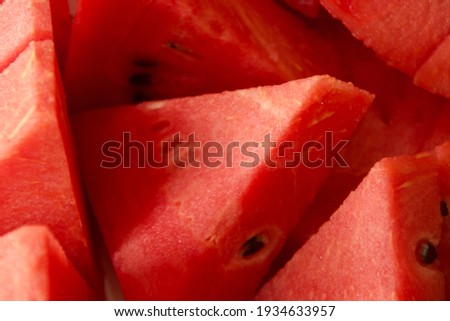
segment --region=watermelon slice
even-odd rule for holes
[[[52,29],[50,7],[48,1],[25,0],[5,0],[0,2],[0,25],[2,32],[2,37],[0,37],[0,48],[3,48],[0,52],[0,72],[8,66],[28,45],[33,40],[37,40],[52,39]]]
[[[374,102],[365,117],[360,123],[351,140],[341,152],[349,165],[347,168],[338,167],[333,169],[330,175],[319,191],[314,201],[306,211],[301,221],[290,236],[273,269],[275,271],[284,265],[292,256],[330,217],[339,207],[345,199],[359,184],[376,162],[386,157],[398,156],[407,154],[411,155],[433,149],[438,145],[450,139],[450,126],[448,122],[450,115],[450,107],[447,100],[432,94],[413,85],[409,77],[394,69],[386,66],[373,52],[351,36],[351,34],[335,21],[324,21],[327,25],[330,34],[341,47],[345,55],[343,60],[348,70],[348,80],[360,88],[370,91],[376,95]]]
[[[449,60],[450,52],[450,34],[436,49],[433,53],[417,72],[414,78],[414,82],[418,85],[434,93],[442,95],[450,99],[450,64]]]
[[[95,294],[71,264],[57,240],[46,226],[30,225],[14,230],[0,237],[0,278],[2,286],[0,288],[0,300],[89,300],[97,298]]]
[[[2,31],[2,36],[0,40],[0,72],[8,66],[28,45],[32,41],[36,41],[50,39],[54,39],[57,54],[60,65],[62,65],[67,54],[70,32],[71,20],[67,1],[63,0],[5,0],[0,2],[0,28]],[[55,34],[53,38],[53,29]]]
[[[278,84],[283,82],[317,74],[340,75],[334,47],[328,41],[306,26],[300,19],[271,0],[230,1],[226,0],[191,0],[187,1],[161,0],[150,1],[136,0],[131,2],[126,0],[80,0],[74,24],[66,72],[64,76],[70,108],[86,109],[151,100],[190,96],[256,86]]]
[[[405,156],[384,159],[375,165],[368,175],[344,203],[320,229],[318,233],[311,237],[286,265],[260,291],[256,298],[262,300],[444,300],[444,276],[439,267],[440,254],[437,249],[441,236],[443,218],[440,214],[440,203],[441,199],[436,158],[430,153],[423,153],[415,156]]]
[[[294,159],[292,153],[305,143],[313,141],[326,147],[327,131],[331,131],[335,144],[349,137],[371,100],[371,96],[349,84],[340,82],[328,76],[319,76],[271,87],[264,87],[106,109],[73,114],[82,172],[90,199],[126,299],[136,300],[191,300],[250,299],[292,226],[299,218],[329,171],[326,166],[287,166],[284,161]],[[262,145],[269,133],[273,143],[293,142],[292,148],[263,150]],[[185,146],[208,145],[209,148],[178,152],[163,142],[172,142],[170,146]],[[325,159],[324,150],[310,154],[310,160]],[[161,165],[164,157],[175,160]],[[275,163],[265,161],[271,154]],[[247,146],[241,154],[238,146]],[[217,157],[220,148],[224,154]]]
[[[75,267],[93,284],[95,279],[94,265],[90,254],[86,221],[80,186],[75,168],[72,144],[67,125],[62,97],[63,93],[57,71],[52,40],[46,40],[32,43],[0,74],[0,119],[4,120],[0,124],[0,235],[26,224],[45,224],[49,226],[62,245]]]
[[[426,1],[404,0],[386,0],[382,1],[364,0],[321,0],[322,5],[335,17],[342,21],[349,29],[355,37],[363,41],[367,46],[371,48],[385,61],[389,64],[412,76],[433,52],[438,45],[446,38],[450,31],[450,22],[448,18],[450,10],[450,2],[437,0]],[[401,38],[401,45],[398,44]]]
[[[348,27],[355,37],[363,41],[366,45],[374,50],[387,64],[397,68],[413,77],[416,84],[430,91],[450,98],[450,65],[448,58],[450,51],[450,22],[448,18],[450,11],[450,2],[437,0],[427,1],[398,0],[392,1],[340,0],[322,0],[323,6],[334,16],[342,21]],[[400,38],[401,46],[397,45]]]
[[[27,224],[43,224],[48,225],[61,244],[74,265],[93,287],[97,286],[97,276],[89,247],[87,225],[79,180],[75,164],[75,158],[66,115],[63,89],[55,56],[54,44],[52,40],[52,17],[64,16],[66,6],[56,0],[21,0],[15,1],[5,0],[0,5],[0,25],[2,29],[0,66],[5,66],[0,71],[0,150],[0,235]]]

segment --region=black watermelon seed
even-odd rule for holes
[[[170,42],[170,41],[165,43],[165,46],[175,51],[176,52],[192,59],[199,59],[201,58],[200,55],[193,52],[189,49],[185,47],[180,44],[174,42]]]
[[[440,211],[442,216],[445,217],[449,215],[449,211],[448,206],[446,201],[441,201],[440,204]]]
[[[151,78],[150,74],[146,73],[139,73],[132,75],[129,79],[130,84],[134,86],[147,86],[151,84]]]
[[[260,235],[255,235],[246,241],[241,247],[240,251],[241,255],[243,258],[247,258],[254,255],[263,249],[267,243],[266,238]]]
[[[428,241],[422,241],[420,242],[419,242],[416,248],[416,255],[417,259],[421,264],[425,265],[429,265],[433,264],[436,260],[438,256],[438,253],[435,246],[430,242]]]
[[[171,41],[167,42],[166,41],[166,46],[171,49],[178,50],[182,47],[181,46],[173,42],[169,42]]]

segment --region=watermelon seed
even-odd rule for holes
[[[240,253],[243,258],[247,258],[254,255],[262,250],[265,246],[267,242],[267,238],[262,235],[259,234],[254,236],[249,239],[241,246]]]
[[[196,54],[192,52],[188,49],[177,43],[169,41],[164,44],[169,48],[175,51],[188,57],[197,59],[200,58],[199,55]]]
[[[146,73],[139,73],[132,75],[129,79],[130,84],[134,86],[147,86],[151,84],[151,79],[150,74]]]
[[[440,211],[442,216],[445,217],[449,215],[449,210],[447,204],[447,202],[445,201],[441,201],[440,204]]]
[[[178,44],[170,41],[166,43],[166,45],[168,48],[176,50],[180,50],[181,52],[182,48],[181,45]]]
[[[433,263],[434,263],[437,258],[438,254],[436,248],[431,242],[427,241],[422,241],[418,243],[416,250],[416,256],[419,262],[424,265],[429,265]]]

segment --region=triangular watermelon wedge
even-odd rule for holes
[[[404,0],[400,1],[360,0],[321,0],[322,5],[333,15],[345,24],[355,37],[364,42],[366,46],[373,49],[387,64],[400,70],[414,78],[414,83],[434,93],[450,98],[450,64],[448,58],[450,54],[450,2],[437,0],[424,1]],[[401,38],[401,45],[398,44]]]
[[[63,66],[67,55],[71,24],[71,19],[69,11],[68,2],[64,0],[5,0],[0,2],[0,27],[2,31],[2,37],[0,37],[0,72],[8,66],[28,45],[32,41],[37,41],[50,39],[54,39],[59,65]]]
[[[69,130],[63,91],[52,38],[52,25],[50,7],[50,1],[25,0],[13,1],[5,0],[0,6],[0,24],[2,28],[0,65],[6,67],[0,71],[0,235],[26,224],[46,224],[58,239],[72,263],[88,281],[91,286],[98,286],[97,275],[90,250],[85,212],[78,175],[76,169],[72,140]]]
[[[69,258],[84,277],[93,285],[95,277],[94,266],[89,246],[86,216],[72,148],[72,141],[70,136],[62,98],[63,92],[58,74],[53,44],[51,40],[30,43],[24,52],[0,74],[0,119],[5,120],[0,125],[0,235],[26,224],[47,224],[61,243]]]
[[[106,109],[74,114],[73,121],[75,125],[82,172],[90,199],[126,299],[151,300],[189,300],[250,299],[280,248],[287,234],[311,200],[330,169],[324,164],[286,165],[285,160],[293,160],[292,153],[309,142],[315,142],[310,154],[302,155],[304,162],[308,156],[311,161],[325,160],[324,150],[317,150],[317,144],[338,144],[349,137],[373,98],[368,93],[327,76],[318,76],[271,87],[264,87]],[[201,148],[189,151],[185,149],[178,152],[173,146],[187,146],[177,140],[176,136],[190,145],[201,144]],[[261,145],[269,135],[274,146],[268,153]],[[165,157],[171,160],[166,165],[157,164]],[[278,147],[283,142],[293,142],[292,146]],[[266,160],[271,154],[275,163]],[[190,158],[193,163],[180,164]],[[172,148],[163,144],[172,141]]]
[[[440,266],[440,259],[449,255],[438,252],[438,246],[441,240],[443,219],[440,209],[441,199],[437,160],[433,153],[422,153],[415,156],[402,156],[394,158],[386,158],[377,163],[358,187],[324,225],[296,253],[293,257],[260,291],[256,298],[262,300],[444,300],[444,275]]]
[[[0,281],[2,285],[0,289],[0,300],[72,300],[91,300],[97,297],[94,291],[88,286],[86,282],[79,274],[67,258],[59,243],[47,227],[40,225],[27,225],[12,231],[0,237]]]
[[[96,299],[97,295],[87,284],[85,280],[81,277],[67,258],[61,246],[47,227],[42,225],[25,225],[0,237],[0,278],[2,286],[0,288],[0,300],[53,300],[83,300],[83,301]]]
[[[382,0],[321,0],[322,5],[335,17],[342,21],[353,34],[357,38],[365,43],[365,45],[372,49],[389,65],[397,68],[411,76],[414,74],[450,32],[450,21],[448,17],[450,10],[450,3],[446,1],[433,0],[429,1],[401,0]],[[401,45],[398,44],[401,38]]]
[[[2,32],[0,39],[0,72],[8,66],[28,45],[31,41],[38,40],[52,39],[53,35],[52,28],[51,14],[49,1],[23,0],[6,0],[0,2],[0,25]]]
[[[374,101],[364,118],[360,123],[354,133],[350,142],[343,148],[342,153],[349,166],[345,168],[341,167],[334,168],[293,233],[291,233],[282,252],[273,268],[274,272],[285,264],[290,257],[320,228],[339,207],[351,191],[355,189],[377,161],[387,157],[410,155],[432,150],[437,146],[450,139],[450,107],[448,100],[430,93],[414,85],[409,77],[398,71],[385,65],[373,52],[356,39],[343,27],[339,21],[327,19],[324,16],[323,21],[331,37],[343,48],[344,58],[348,72],[348,79],[359,88],[367,90],[376,95]]]
[[[414,77],[414,83],[434,93],[450,98],[450,63],[449,59],[450,55],[450,33],[435,50],[417,72]]]
[[[83,110],[114,105],[136,103],[141,101],[190,96],[256,86],[279,84],[287,81],[318,74],[329,74],[337,77],[341,71],[337,61],[336,50],[332,45],[296,16],[272,0],[215,0],[189,0],[185,1],[165,0],[146,1],[140,0],[80,0],[75,18],[66,71],[64,77],[70,108]]]

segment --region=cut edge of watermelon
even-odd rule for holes
[[[15,64],[24,64],[23,59],[27,56],[26,72],[40,77],[29,80],[31,89],[30,96],[35,101],[48,101],[49,108],[41,105],[29,106],[33,113],[28,112],[23,120],[19,122],[17,133],[17,142],[10,146],[20,146],[26,142],[27,136],[36,136],[35,129],[38,123],[27,126],[26,121],[32,120],[33,114],[37,112],[38,108],[44,110],[49,122],[53,124],[53,129],[57,128],[59,137],[55,139],[62,145],[64,155],[61,156],[68,165],[67,172],[72,188],[73,201],[76,205],[80,226],[81,235],[75,233],[74,243],[70,242],[63,242],[65,252],[69,257],[72,263],[93,289],[99,290],[101,286],[98,282],[100,272],[95,258],[92,254],[93,246],[91,238],[91,218],[85,214],[85,202],[81,186],[78,165],[75,159],[75,145],[69,124],[63,88],[55,53],[54,42],[50,39],[36,41],[32,39],[20,54],[0,73],[1,77],[9,77],[11,68],[15,68]],[[0,158],[8,159],[12,156],[7,145],[5,150],[0,151]],[[43,83],[44,79],[49,84],[43,92],[34,86],[34,82],[39,88]],[[60,238],[71,231],[58,230],[57,234]],[[40,74],[37,70],[43,67],[47,72]],[[49,101],[49,90],[52,91],[53,99]],[[83,253],[85,248],[88,253]]]
[[[436,181],[434,191],[426,191],[438,198],[437,166],[435,161],[430,168],[428,159],[433,158],[432,153],[422,153],[412,156],[401,156],[382,159],[372,167],[371,172],[380,174],[390,181],[401,183],[398,189],[390,185],[383,184],[382,180],[371,175],[366,176],[357,189],[351,193],[341,206],[331,217],[329,221],[320,227],[319,232],[313,235],[303,247],[296,252],[289,262],[264,284],[256,297],[257,300],[369,300],[380,300],[378,297],[369,298],[372,292],[368,296],[356,298],[347,297],[346,288],[342,289],[341,297],[334,297],[324,296],[319,286],[312,286],[316,282],[320,283],[323,281],[312,275],[308,276],[299,286],[288,276],[293,276],[301,258],[307,259],[315,255],[315,249],[312,253],[311,246],[321,239],[333,242],[329,236],[336,222],[343,221],[344,217],[341,213],[349,210],[353,199],[368,195],[367,192],[374,191],[394,195],[412,186],[416,177],[411,176],[415,170],[424,169],[424,176],[419,177],[418,185],[423,184],[427,181]],[[441,236],[441,231],[435,228],[430,236],[416,235],[412,243],[399,234],[391,237],[398,238],[397,245],[391,249],[393,254],[397,253],[400,265],[394,269],[399,278],[391,285],[393,290],[400,288],[406,291],[423,290],[427,299],[433,298],[434,293],[442,298],[443,273],[439,269],[438,261],[422,264],[417,263],[417,248],[421,241],[429,241],[436,246]],[[390,216],[384,224],[392,224],[398,228],[409,230],[415,221],[407,220],[407,222],[396,220],[393,214],[399,204],[380,202],[386,211],[390,212]],[[426,222],[435,226],[440,222],[437,214],[432,220],[430,212],[422,215]],[[324,246],[324,257],[317,253],[316,261],[321,261],[331,254],[329,247]],[[400,292],[398,297],[394,296],[390,299],[405,300],[415,299]],[[412,250],[408,257],[404,257],[403,249],[399,247],[400,243]],[[350,261],[352,260],[352,253],[356,244],[352,244],[352,251],[344,251],[343,255]],[[416,282],[413,276],[422,273],[426,281]],[[311,286],[310,293],[306,293],[300,288],[306,284]],[[304,262],[304,267],[312,273],[313,267],[310,263]],[[413,264],[413,270],[405,271],[403,267],[408,266],[408,262]],[[330,271],[333,276],[330,278],[340,277],[340,272]],[[353,231],[337,231],[337,234],[343,233],[349,236]],[[349,281],[354,277],[346,274],[343,279]],[[410,169],[400,166],[403,159]],[[357,215],[358,211],[348,212],[352,217]],[[367,262],[371,262],[372,258],[366,256]],[[365,283],[364,278],[359,277],[359,281]],[[433,209],[437,209],[439,204],[434,204]],[[386,246],[392,245],[391,241],[387,241]],[[298,293],[304,293],[302,297],[297,297]],[[428,278],[434,282],[430,286]],[[337,243],[341,240],[337,239],[333,241]],[[387,296],[381,300],[388,300]],[[309,255],[304,254],[305,249]],[[290,283],[293,288],[288,288]],[[354,228],[360,228],[359,224]],[[380,277],[386,276],[381,273]],[[373,186],[369,184],[372,180]],[[397,226],[400,222],[401,226]]]
[[[53,40],[53,34],[50,7],[50,0],[46,1],[36,1],[32,3],[38,6],[49,16],[42,18],[46,21],[42,22],[37,16],[31,16],[32,23],[36,29],[26,32],[27,37],[19,40],[13,50],[8,55],[6,51],[0,58],[0,72],[1,72],[17,59],[20,55],[28,46],[30,42],[44,40]],[[17,17],[10,17],[10,15],[15,13],[14,9],[21,10],[27,10],[22,7],[26,5],[22,3],[19,4],[15,3],[12,4],[13,0],[3,0],[0,4],[0,8],[7,11],[2,13],[0,20],[0,24],[4,23],[2,33],[9,37],[0,37],[0,49],[9,48],[5,42],[9,41],[11,37],[17,37],[17,32],[16,28],[20,28],[24,22],[17,21]],[[9,12],[9,7],[5,6],[9,6],[13,7],[13,13]],[[31,10],[33,14],[37,14],[39,10]],[[6,21],[1,21],[2,17],[6,17]]]
[[[11,273],[12,283],[6,283],[6,287],[13,286],[10,290],[1,294],[2,300],[16,301],[21,300],[56,300],[85,301],[98,299],[97,295],[68,259],[61,245],[47,226],[39,224],[24,225],[5,234],[0,237],[2,246],[7,246],[6,250],[0,249],[0,257],[2,261],[1,276],[6,278]],[[15,266],[8,266],[7,263],[11,263]],[[24,288],[19,288],[21,283]]]
[[[428,58],[416,72],[413,79],[415,84],[424,88],[435,94],[441,95],[447,98],[450,98],[450,64],[449,60],[450,44],[450,35],[440,43],[430,55]]]

